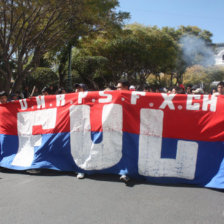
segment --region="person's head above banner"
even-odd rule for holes
[[[1,91],[0,94],[0,104],[2,104],[7,103],[8,99],[7,95],[5,91]]]
[[[118,82],[118,83],[116,87],[117,90],[129,90],[130,85],[128,81],[126,80],[121,80],[119,81]]]
[[[86,84],[81,83],[77,83],[74,85],[75,91],[76,92],[82,92],[87,91],[88,88],[87,88]]]

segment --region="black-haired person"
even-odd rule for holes
[[[15,101],[21,99],[19,98],[19,94],[17,91],[16,93],[12,93],[10,96],[10,101]]]
[[[44,87],[41,92],[42,95],[49,95],[50,93],[50,89],[48,87]]]
[[[143,87],[143,91],[146,92],[153,92],[153,90],[149,85],[145,84]]]
[[[122,80],[118,81],[117,87],[116,85],[117,90],[129,90],[130,85],[128,81],[126,80]],[[123,174],[120,176],[120,180],[126,183],[131,179],[125,174]]]
[[[58,94],[66,94],[66,92],[65,88],[61,87],[63,88],[59,88],[58,90]]]
[[[8,102],[8,98],[6,92],[5,91],[1,91],[0,94],[0,104],[4,104]]]
[[[24,98],[28,98],[30,96],[29,87],[27,86],[26,85],[23,91],[23,94]]]
[[[77,83],[74,85],[75,91],[76,92],[82,92],[87,91],[87,87],[86,84],[81,83]]]
[[[110,86],[106,86],[104,90],[105,91],[111,91],[116,90],[116,87],[112,85],[108,85]]]
[[[217,93],[216,91],[213,95],[217,96],[220,95],[224,95],[224,82],[219,82],[217,85]]]
[[[186,92],[184,93],[188,94],[192,94],[192,85],[190,84],[186,86]]]
[[[117,87],[116,85],[117,90],[129,90],[130,85],[128,81],[126,80],[122,80],[118,81]]]

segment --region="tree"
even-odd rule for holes
[[[184,74],[184,81],[183,79],[184,84],[193,84],[200,85],[209,83],[209,78],[207,72],[206,74],[206,70],[203,66],[199,65],[194,65],[194,66],[187,68],[185,73]]]
[[[199,64],[203,66],[211,66],[213,63],[213,52],[211,47],[212,39],[211,41],[212,33],[206,30],[203,30],[196,26],[180,26],[176,31],[176,35],[175,32],[174,33],[172,29],[167,29],[175,39],[179,45],[179,46],[176,69],[174,71],[175,76],[176,76],[178,83],[180,83],[184,80],[182,76],[188,66],[189,67]]]
[[[196,26],[180,26],[178,30],[177,31],[178,35],[178,39],[179,39],[184,35],[196,36],[201,39],[205,41],[207,45],[212,43],[211,37],[212,39],[212,33],[207,30],[203,30]]]
[[[26,86],[33,87],[35,86],[39,91],[44,87],[47,86],[52,86],[50,85],[57,87],[58,83],[58,78],[57,74],[50,69],[51,68],[41,67],[37,67],[37,68],[31,75],[27,77],[26,82]]]
[[[60,81],[60,85],[65,86],[65,82],[67,73],[67,66],[66,62],[68,61],[69,56],[72,47],[79,47],[79,40],[85,40],[86,38],[93,39],[100,33],[100,34],[104,33],[109,39],[118,32],[120,32],[123,25],[125,19],[129,18],[129,13],[117,11],[114,9],[119,6],[119,2],[116,0],[108,0],[104,1],[100,0],[84,0],[86,5],[82,15],[83,20],[79,27],[78,32],[76,31],[77,35],[72,38],[64,45],[54,51],[53,54],[56,55],[56,59],[59,65],[58,68],[59,77]]]
[[[205,90],[208,91],[210,90],[211,83],[214,81],[223,81],[224,79],[224,68],[221,66],[204,67],[200,65],[194,65],[194,66],[187,68],[186,71],[183,76],[183,81],[185,85],[190,84],[202,85]]]
[[[81,82],[83,82],[87,84],[90,89],[99,89],[97,90],[104,88],[104,85],[107,81],[105,73],[104,73],[106,65],[108,65],[108,60],[105,58],[101,56],[81,56],[81,55],[73,59],[72,67],[76,70],[79,76],[80,83]]]
[[[146,82],[147,77],[152,73],[156,74],[162,72],[167,72],[172,70],[175,66],[176,54],[176,45],[172,37],[163,32],[156,27],[147,27],[137,24],[126,26],[124,30],[113,37],[108,38],[106,35],[99,34],[96,39],[90,39],[82,41],[82,48],[86,50],[87,54],[94,56],[102,56],[108,59],[109,63],[108,64],[107,70],[111,75],[110,81],[117,82],[122,76],[126,76],[130,82],[142,85]]]
[[[222,66],[215,66],[207,68],[207,71],[210,78],[211,82],[214,81],[224,81],[224,67]]]
[[[1,25],[0,38],[1,54],[4,64],[3,68],[0,69],[4,77],[6,86],[6,90],[8,93],[10,86],[10,82],[13,77],[15,81],[14,86],[14,90],[16,90],[22,85],[22,80],[36,68],[42,55],[50,49],[63,42],[62,37],[65,33],[68,26],[68,22],[71,16],[67,8],[70,8],[62,0],[54,1],[47,1],[39,0],[41,1],[27,0],[3,0],[0,4],[0,27]],[[71,2],[76,5],[80,4],[79,1],[69,1],[68,4]],[[16,65],[14,70],[11,65],[12,62]],[[28,61],[29,58],[33,58],[32,59]]]
[[[14,79],[13,91],[14,91],[20,88],[23,80],[35,70],[39,63],[40,58],[47,52],[54,49],[58,49],[65,45],[70,45],[84,33],[87,34],[91,27],[92,30],[97,31],[102,23],[103,24],[110,19],[115,21],[114,24],[118,25],[126,14],[116,13],[111,9],[119,4],[117,0],[109,0],[105,1],[99,0],[53,0],[49,1],[43,0],[2,0],[0,4],[0,57],[2,60],[2,64],[0,67],[0,71],[5,83],[5,90],[9,93],[11,79]]]

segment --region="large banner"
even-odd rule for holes
[[[151,182],[160,183],[179,183],[194,184],[207,187],[224,189],[224,96],[215,97],[210,95],[182,95],[139,92],[135,91],[102,91],[98,92],[84,92],[61,95],[41,96],[16,101],[0,105],[0,166],[17,170],[44,168],[57,170],[82,172],[90,174],[101,173],[126,174],[133,178],[141,178]]]

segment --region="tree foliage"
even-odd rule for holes
[[[170,75],[170,85],[173,85],[174,80],[179,83],[183,81],[182,75],[185,71],[188,65],[183,56],[183,45],[180,41],[183,36],[189,35],[195,37],[204,41],[206,45],[211,45],[211,39],[212,35],[209,31],[201,29],[195,26],[181,26],[177,29],[168,27],[159,28],[155,26],[151,27],[138,24],[132,24],[124,27],[124,20],[129,17],[128,13],[116,11],[119,4],[118,0],[2,0],[0,4],[0,76],[1,83],[5,90],[9,92],[11,79],[15,81],[12,92],[18,90],[21,86],[24,80],[29,80],[36,68],[45,66],[49,69],[53,68],[58,74],[59,86],[65,86],[68,69],[68,58],[71,52],[71,48],[75,46],[79,53],[73,56],[72,71],[73,80],[85,82],[92,88],[98,89],[112,82],[116,82],[122,77],[126,77],[131,82],[142,85],[147,81],[150,75],[155,75],[155,82],[161,82],[160,74]],[[200,51],[191,65],[202,61],[203,55]],[[221,72],[211,71],[210,76],[218,77],[222,77]],[[50,72],[39,72],[40,78],[44,73],[47,77]],[[197,72],[189,72],[193,75]],[[168,79],[164,78],[166,84]]]
[[[36,69],[39,63],[40,58],[47,52],[54,49],[59,49],[68,43],[71,44],[81,36],[88,33],[91,29],[93,33],[100,29],[104,26],[108,26],[112,24],[118,27],[123,19],[128,14],[117,13],[112,9],[118,5],[118,0],[109,0],[105,1],[99,0],[51,0],[47,1],[43,0],[1,0],[0,5],[0,57],[2,60],[2,64],[0,67],[0,71],[4,79],[6,91],[9,91],[11,79],[14,78],[14,90],[20,88],[23,80]]]
[[[43,89],[44,86],[57,86],[58,84],[58,75],[49,68],[43,67],[37,67],[37,68],[31,75],[27,77],[26,81],[25,86],[28,86],[33,88],[34,86],[39,90]]]
[[[91,89],[100,89],[104,88],[104,83],[107,81],[105,72],[106,65],[108,65],[108,61],[105,57],[99,56],[89,56],[81,55],[73,59],[73,66],[74,70],[76,70],[78,74],[78,76],[77,80],[81,82],[88,83],[88,87]]]
[[[218,66],[207,67],[207,68],[200,65],[194,65],[194,66],[187,68],[186,71],[183,75],[183,83],[186,85],[190,84],[199,85],[203,86],[205,90],[210,91],[210,87],[212,82],[215,81],[220,81],[224,80],[224,69],[221,65],[220,67]]]
[[[113,36],[116,33],[121,31],[123,24],[125,19],[129,18],[129,13],[118,11],[114,9],[119,6],[119,2],[116,0],[108,0],[104,1],[100,0],[85,0],[85,5],[86,3],[85,9],[82,13],[83,22],[80,26],[78,30],[77,35],[69,40],[66,44],[56,49],[56,53],[54,50],[53,54],[55,54],[58,62],[58,70],[60,82],[60,85],[65,85],[65,83],[67,72],[66,61],[68,61],[69,54],[72,47],[78,47],[79,39],[84,39],[88,38],[93,39],[100,33],[103,33],[109,37]]]
[[[112,77],[108,80],[116,82],[122,75],[127,77],[129,81],[141,84],[145,83],[146,80],[150,73],[155,73],[172,71],[175,65],[177,47],[173,38],[155,27],[145,27],[139,24],[136,24],[125,27],[124,31],[111,38],[107,38],[107,36],[100,34],[94,39],[85,40],[82,44],[82,48],[86,50],[87,54],[94,56],[102,56],[108,59],[109,63],[107,69],[111,76]]]

